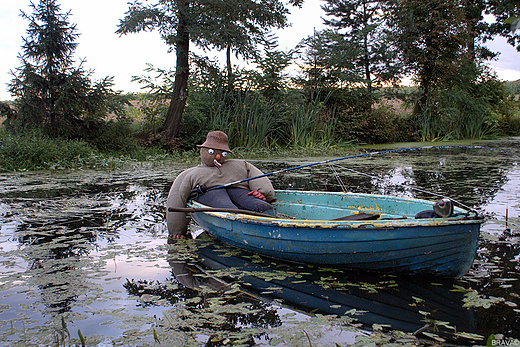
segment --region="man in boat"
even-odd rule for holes
[[[275,197],[273,186],[267,177],[260,178],[238,183],[228,187],[207,191],[211,188],[257,176],[263,175],[262,171],[246,161],[238,159],[227,159],[228,154],[233,152],[228,147],[228,137],[223,131],[212,131],[207,134],[206,141],[201,145],[196,146],[200,148],[201,164],[183,171],[177,176],[172,185],[167,200],[167,212],[166,216],[169,235],[170,239],[180,239],[185,237],[187,230],[186,212],[172,212],[168,211],[172,207],[185,207],[193,192],[197,192],[194,200],[211,207],[235,209],[242,209],[274,215],[274,210],[271,204]]]

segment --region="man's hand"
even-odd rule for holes
[[[185,239],[187,237],[183,234],[170,234],[168,237],[168,243],[171,243],[176,241],[179,240]]]
[[[248,195],[252,195],[257,198],[262,200],[266,201],[266,199],[264,195],[258,191],[256,190],[249,192]]]

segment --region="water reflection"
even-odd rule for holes
[[[341,315],[341,329],[355,318],[364,325],[391,323],[395,328],[410,331],[421,329],[428,320],[449,322],[458,329],[486,336],[501,333],[509,337],[520,338],[520,215],[520,171],[516,161],[501,154],[460,148],[447,150],[432,149],[348,160],[339,164],[350,170],[340,168],[321,165],[270,177],[277,189],[294,189],[342,191],[342,183],[350,191],[411,196],[433,199],[427,194],[411,188],[419,188],[454,198],[486,215],[489,219],[484,226],[476,260],[469,273],[459,281],[444,283],[415,279],[411,282],[399,279],[375,276],[368,277],[329,270],[293,267],[255,257],[222,256],[223,248],[191,249],[184,253],[176,252],[176,266],[172,261],[172,246],[165,243],[164,205],[171,182],[184,164],[161,167],[140,167],[114,172],[14,173],[0,174],[0,340],[6,344],[23,341],[39,344],[52,344],[63,319],[72,335],[71,342],[79,345],[76,332],[80,328],[92,345],[112,342],[141,345],[154,345],[153,329],[174,341],[185,341],[187,336],[205,336],[201,341],[215,340],[222,345],[226,340],[268,342],[274,335],[269,330],[289,331],[290,319],[281,314],[290,312],[301,321],[318,313]],[[266,172],[297,166],[296,160],[286,159],[283,163],[272,160],[258,161],[254,164]],[[490,147],[502,148],[520,155],[520,138],[486,143]],[[191,283],[178,275],[189,270],[191,274]],[[351,315],[353,309],[371,312],[364,315]],[[443,327],[445,336],[453,338],[451,329]],[[307,163],[324,159],[305,158]],[[212,253],[220,255],[210,262]],[[182,330],[169,329],[173,324]]]
[[[479,152],[475,153],[475,149],[457,148],[447,148],[394,153],[390,155],[386,155],[355,158],[338,163],[333,171],[328,165],[314,166],[302,169],[295,173],[274,176],[270,177],[276,187],[306,190],[335,191],[342,191],[342,184],[350,191],[356,192],[375,193],[401,196],[405,195],[432,200],[435,196],[412,189],[417,188],[427,191],[448,196],[456,200],[464,201],[466,205],[477,208],[491,200],[508,180],[509,169],[516,168],[514,158],[509,158],[502,154],[498,155]],[[285,168],[295,167],[294,162],[282,163],[261,162],[265,172],[279,169],[281,165]],[[336,171],[336,177],[332,174]]]
[[[463,293],[453,290],[455,282],[434,278],[417,278],[350,272],[342,270],[306,265],[296,265],[272,260],[234,249],[206,236],[206,241],[199,241],[192,250],[196,257],[190,261],[176,259],[179,255],[178,249],[171,253],[174,258],[170,262],[176,278],[191,288],[211,288],[214,295],[230,289],[229,283],[241,283],[241,292],[250,293],[268,302],[273,301],[310,314],[320,314],[350,317],[353,325],[370,329],[373,324],[385,325],[390,328],[408,332],[424,332],[435,333],[449,340],[456,341],[461,339],[456,336],[456,332],[475,333],[473,310],[463,307]]]
[[[149,176],[141,177],[120,173],[112,175],[106,172],[70,173],[44,173],[12,174],[2,176],[0,190],[0,244],[2,251],[0,256],[0,340],[10,343],[17,341],[36,341],[44,345],[56,340],[59,331],[64,332],[63,324],[78,323],[84,334],[92,335],[101,332],[119,336],[125,329],[100,328],[100,324],[91,328],[91,322],[112,322],[115,318],[105,314],[108,307],[125,306],[124,300],[111,285],[117,281],[117,276],[108,273],[106,259],[116,260],[127,247],[138,249],[135,245],[139,232],[146,233],[148,238],[161,233],[161,225],[164,219],[162,204],[163,186],[154,187]],[[96,312],[96,317],[85,322],[89,310]],[[146,261],[154,260],[150,253]]]

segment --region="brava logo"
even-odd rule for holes
[[[504,346],[520,346],[520,340],[512,338],[503,337],[503,335],[496,336],[493,334],[491,334],[488,339],[487,342],[487,347]]]

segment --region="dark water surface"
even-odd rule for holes
[[[355,273],[316,266],[288,264],[245,253],[204,238],[167,244],[164,218],[166,197],[173,178],[185,167],[178,165],[137,165],[126,170],[102,171],[0,173],[0,346],[82,345],[139,345],[192,346],[261,345],[298,346],[341,345],[366,343],[366,338],[379,343],[387,339],[400,344],[413,342],[412,332],[425,341],[459,344],[485,344],[490,334],[508,340],[520,339],[520,177],[519,158],[502,152],[472,148],[443,148],[407,151],[363,157],[336,162],[334,166],[324,164],[270,176],[276,189],[341,191],[343,186],[350,191],[420,197],[435,201],[436,197],[423,191],[445,195],[479,211],[488,218],[481,232],[478,254],[470,271],[459,280]],[[328,158],[266,158],[252,162],[266,173]],[[471,144],[497,148],[520,156],[520,138],[480,142]],[[389,148],[422,146],[418,144],[400,144]]]

